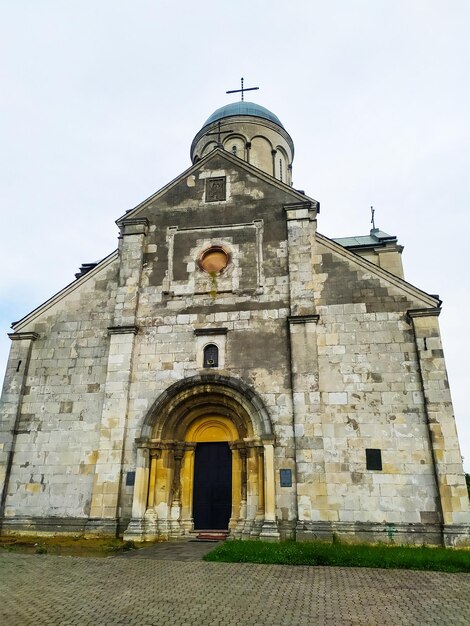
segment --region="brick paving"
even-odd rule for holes
[[[347,626],[390,625],[449,626],[470,625],[470,575],[395,570],[214,563],[203,562],[198,552],[207,549],[188,545],[175,553],[175,559],[171,559],[168,547],[156,552],[133,553],[130,557],[93,558],[0,553],[0,623],[9,626],[47,625],[112,626],[244,626]]]

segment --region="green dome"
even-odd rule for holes
[[[226,105],[216,110],[206,121],[203,126],[203,127],[225,118],[233,116],[254,116],[269,120],[273,122],[282,128],[284,128],[278,117],[267,109],[255,103],[243,101],[236,102]]]

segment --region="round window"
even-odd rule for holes
[[[199,265],[202,270],[210,274],[217,274],[222,272],[227,266],[229,262],[229,256],[222,248],[214,246],[203,252],[199,260]]]

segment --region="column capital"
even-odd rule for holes
[[[148,230],[149,226],[149,222],[147,218],[124,218],[117,221],[117,225],[119,226],[120,230],[121,237],[129,235],[147,235]]]
[[[315,203],[305,200],[307,201],[302,201],[286,204],[283,207],[286,214],[287,221],[315,220],[317,212],[317,206]]]

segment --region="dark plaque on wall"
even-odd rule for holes
[[[226,200],[226,177],[216,177],[207,179],[206,188],[206,202],[222,201]]]
[[[292,487],[292,471],[289,469],[280,469],[280,486],[283,487]]]
[[[136,472],[135,471],[131,471],[126,473],[126,486],[134,486],[135,484],[135,476]]]

